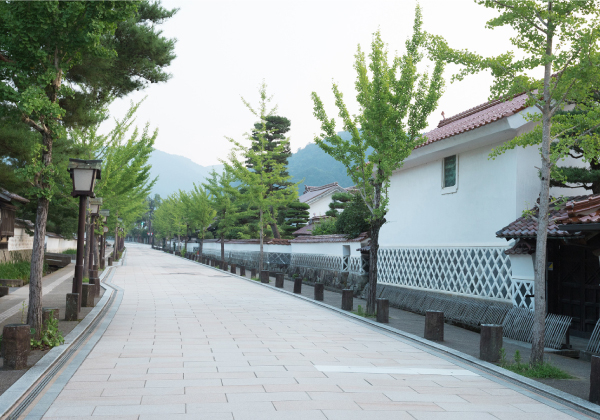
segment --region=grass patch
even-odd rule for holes
[[[358,305],[357,311],[352,311],[352,313],[362,317],[371,318],[376,318],[376,315],[372,314],[367,314],[364,310],[361,305]]]
[[[62,254],[75,255],[77,254],[77,250],[75,249],[67,249],[63,251],[62,250]]]
[[[24,284],[29,284],[29,279],[31,267],[31,263],[28,261],[11,261],[13,262],[0,263],[0,279],[19,279],[24,281]],[[49,267],[44,261],[43,268],[43,275],[49,272]]]
[[[251,277],[251,280],[258,281],[260,281],[260,279],[255,277]]]
[[[516,351],[512,362],[507,360],[505,351],[502,347],[500,351],[500,359],[499,366],[518,374],[529,378],[542,379],[571,379],[574,377],[548,361],[539,365],[533,366],[528,363],[523,363],[519,349]]]
[[[82,283],[89,283],[89,279],[88,277],[84,277],[82,280]]]

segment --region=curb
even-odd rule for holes
[[[435,352],[440,353],[455,361],[457,360],[468,366],[473,367],[484,372],[488,375],[521,387],[527,391],[534,392],[539,396],[552,400],[580,413],[600,419],[600,406],[533,380],[504,369],[461,352],[414,335],[376,322],[341,309],[312,299],[308,297],[297,294],[262,283],[213,267],[179,256],[178,258],[194,263],[218,272],[227,274],[232,277],[238,278],[269,289],[292,296],[333,311],[358,323],[365,324],[373,329],[382,330],[392,336],[399,336],[408,341]],[[565,411],[563,407],[554,406],[558,410]],[[535,394],[527,396],[535,398]],[[577,413],[564,413],[572,415]]]
[[[8,389],[0,396],[0,418],[4,417],[7,413],[15,407],[19,402],[49,370],[57,364],[71,349],[78,341],[81,336],[87,331],[90,326],[104,311],[110,299],[116,291],[114,288],[106,286],[103,282],[107,277],[109,273],[113,271],[113,267],[108,267],[102,273],[100,277],[100,285],[104,288],[105,292],[100,300],[88,315],[65,337],[65,343],[59,346],[53,348],[45,355]]]

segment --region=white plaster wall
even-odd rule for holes
[[[309,213],[311,217],[318,216],[323,216],[329,209],[329,205],[332,201],[332,193],[319,198],[319,199],[314,202],[309,204],[310,206]]]
[[[512,221],[517,217],[516,206],[516,151],[509,151],[495,160],[487,160],[493,145],[488,145],[472,150],[468,150],[458,154],[458,184],[456,192],[442,195],[442,167],[443,157],[423,164],[398,171],[392,176],[390,188],[390,210],[386,218],[388,222],[381,230],[380,243],[381,247],[416,246],[506,246],[506,240],[495,238],[495,232]],[[448,150],[447,156],[455,154]]]
[[[47,235],[45,238],[46,252],[51,253],[59,253],[63,251],[60,248],[60,238],[48,237]]]
[[[29,236],[26,232],[25,229],[21,228],[15,227],[14,232],[14,237],[9,238],[8,245],[8,251],[23,250],[33,250],[33,236]]]
[[[225,251],[250,252],[258,252],[260,248],[260,245],[250,244],[229,244],[225,243]],[[284,253],[291,253],[291,246],[287,245],[275,245],[272,244],[268,245],[263,245],[263,252]],[[215,250],[220,251],[221,247],[221,243],[205,243],[203,248],[207,250]]]
[[[346,243],[291,243],[292,254],[317,254],[322,255],[343,256],[343,245],[349,246],[350,252],[350,256],[358,256],[362,255],[357,251],[361,246],[361,244],[357,242],[350,242]]]
[[[510,255],[509,257],[511,262],[512,276],[513,279],[526,280],[534,281],[534,272],[533,259],[535,254],[531,255]]]

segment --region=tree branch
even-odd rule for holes
[[[29,125],[37,131],[41,133],[46,133],[48,132],[47,128],[43,127],[42,127],[36,123],[31,119],[30,118],[23,115],[22,117],[22,121]]]
[[[529,23],[537,29],[542,32],[546,34],[547,34],[547,30],[544,29],[539,26],[533,21],[523,16],[527,21]],[[510,9],[515,9],[514,7],[497,0],[492,1],[500,6]],[[539,16],[539,14],[536,10],[536,14],[538,14],[538,17],[543,24],[547,26],[547,25]]]

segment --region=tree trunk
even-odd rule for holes
[[[203,253],[203,244],[204,238],[203,235],[200,241],[199,250],[199,256],[202,257]]]
[[[42,284],[45,236],[49,204],[49,200],[45,198],[39,198],[38,201],[32,253],[30,273],[29,296],[29,303],[27,315],[27,322],[34,331],[34,335],[36,339],[40,338],[42,330]]]
[[[274,238],[279,239],[281,238],[281,236],[276,222],[273,222],[269,224],[271,228],[273,235]],[[274,219],[275,219],[273,215],[274,213],[272,205],[270,209],[271,218]]]
[[[260,239],[259,258],[259,276],[260,278],[260,273],[263,271],[264,263],[263,242],[264,234],[263,216],[263,212],[261,208],[259,211],[260,234],[259,239]]]
[[[189,225],[186,224],[186,228],[185,243],[185,251],[187,254],[188,237]]]
[[[370,233],[370,248],[369,271],[368,276],[369,288],[369,292],[367,296],[367,304],[366,313],[373,316],[376,312],[377,285],[378,271],[378,252],[379,246],[378,242],[380,229],[383,224],[379,221],[376,221],[371,224]]]
[[[93,249],[94,261],[93,265],[95,265],[99,270],[100,264],[100,256],[98,244],[98,241],[101,240],[101,236],[98,236],[94,235]]]
[[[535,306],[532,339],[531,365],[537,365],[543,363],[544,349],[546,302],[546,265],[547,243],[547,233],[549,221],[549,196],[551,163],[550,158],[551,122],[551,104],[550,85],[552,70],[552,63],[550,59],[545,66],[544,85],[544,102],[542,126],[542,145],[541,152],[542,158],[538,221],[535,258],[535,281],[534,300]],[[549,58],[552,54],[553,44],[552,36],[550,32],[547,37],[546,53]]]

